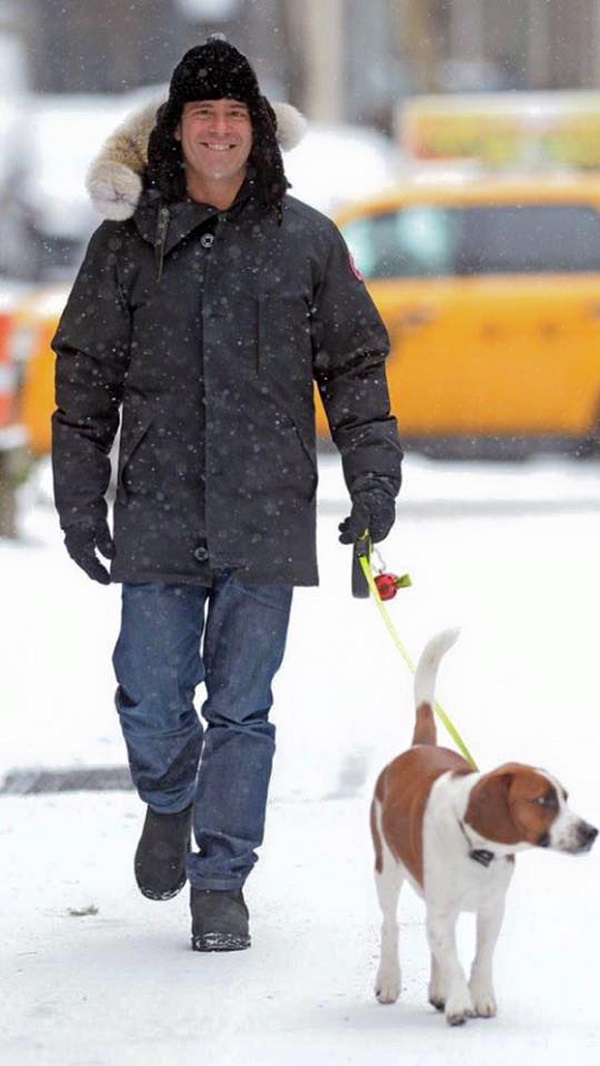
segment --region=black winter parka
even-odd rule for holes
[[[317,476],[313,381],[317,382],[350,493],[376,483],[393,497],[400,487],[401,449],[390,408],[384,365],[389,346],[386,331],[334,223],[313,209],[286,195],[281,217],[254,199],[250,180],[228,212],[191,202],[162,207],[155,196],[145,193],[133,217],[124,222],[103,222],[93,237],[55,335],[57,409],[53,417],[53,461],[56,501],[62,527],[94,523],[106,514],[111,447],[121,421],[114,521],[115,556],[110,573],[113,581],[210,583],[210,570],[234,567],[245,584],[317,584],[315,520]]]

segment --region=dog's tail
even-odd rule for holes
[[[443,631],[431,639],[424,648],[418,663],[415,674],[414,685],[416,720],[412,741],[412,745],[423,744],[436,745],[436,728],[433,710],[436,679],[440,662],[445,653],[453,646],[459,635],[459,629],[449,629]]]

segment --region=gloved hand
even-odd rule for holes
[[[352,497],[352,507],[350,515],[339,525],[340,535],[339,539],[341,543],[351,544],[362,538],[367,530],[372,541],[377,542],[382,541],[388,534],[393,525],[395,518],[395,502],[393,497],[383,490],[374,487],[356,492]]]
[[[92,579],[106,585],[110,583],[110,577],[108,571],[99,561],[96,555],[96,548],[106,559],[112,559],[114,555],[114,544],[106,520],[101,518],[95,525],[74,525],[66,529],[64,539],[66,548],[70,556],[79,567]]]

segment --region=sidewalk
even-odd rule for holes
[[[186,891],[169,903],[152,903],[137,895],[130,867],[141,823],[140,801],[128,793],[88,793],[37,797],[5,797],[0,800],[2,876],[0,929],[3,945],[0,1059],[5,1066],[286,1066],[399,1066],[472,1066],[504,1066],[512,1060],[533,1066],[596,1065],[600,1036],[596,1006],[598,854],[579,861],[543,853],[520,856],[497,955],[498,1018],[451,1031],[427,1003],[428,962],[421,902],[407,889],[401,910],[405,992],[400,1003],[383,1008],[373,998],[379,919],[371,877],[366,798],[272,804],[263,856],[246,888],[252,914],[253,946],[249,952],[203,956],[190,951]],[[468,925],[460,938],[471,951]]]
[[[372,879],[368,813],[371,787],[379,770],[409,739],[413,717],[412,680],[371,603],[351,600],[349,557],[337,543],[337,524],[347,507],[336,466],[323,470],[323,510],[319,530],[322,588],[297,590],[285,666],[276,680],[275,717],[278,739],[265,846],[248,886],[253,949],[230,956],[201,956],[190,951],[187,893],[168,903],[147,902],[136,891],[131,866],[144,812],[134,792],[119,791],[0,796],[0,1061],[3,1066],[416,1066],[598,1065],[600,1037],[597,1003],[599,845],[581,860],[536,851],[519,856],[496,958],[499,1017],[451,1031],[427,1003],[428,958],[422,904],[408,887],[400,901],[404,986],[401,1003],[383,1008],[373,998],[380,919]],[[599,601],[600,482],[596,468],[562,464],[507,469],[410,461],[396,527],[384,546],[389,568],[410,571],[414,583],[389,608],[414,657],[434,631],[462,624],[461,640],[442,667],[438,695],[483,768],[512,759],[544,765],[563,780],[579,813],[599,825],[598,792],[597,606]],[[79,774],[82,790],[101,766],[118,773],[125,755],[113,703],[114,683],[110,659],[118,623],[119,589],[94,587],[67,558],[52,511],[38,503],[22,543],[0,543],[4,657],[0,779],[14,771]],[[472,951],[472,922],[460,926],[462,957],[468,963]],[[523,521],[521,507],[536,511]]]

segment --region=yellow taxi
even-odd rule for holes
[[[512,453],[548,444],[572,451],[589,451],[600,444],[600,178],[580,174],[572,177],[485,178],[463,181],[444,179],[411,183],[344,209],[336,218],[388,328],[393,345],[388,370],[393,408],[405,443],[439,454],[461,452]],[[64,284],[32,290],[13,315],[10,341],[17,363],[27,359],[19,416],[28,429],[31,451],[38,456],[49,451],[54,361],[50,343],[69,289]],[[329,435],[321,404],[316,405],[319,435]]]
[[[548,442],[577,451],[600,443],[600,176],[528,176],[414,182],[343,210],[336,218],[391,336],[392,352],[388,366],[392,403],[405,442],[437,444],[446,450],[485,441],[497,447]],[[324,414],[319,410],[319,430],[326,433]]]
[[[51,446],[51,415],[54,408],[54,354],[50,346],[69,291],[67,285],[57,284],[34,288],[21,298],[14,308],[8,336],[8,345],[15,363],[24,366],[24,378],[20,392],[19,405],[19,419],[27,427],[29,452],[35,457],[47,454]]]

